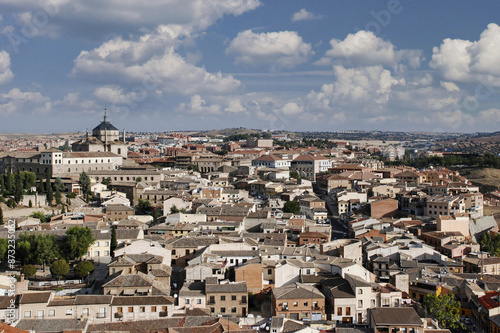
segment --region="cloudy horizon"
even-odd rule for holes
[[[101,122],[105,107],[114,126],[132,131],[208,130],[235,127],[300,131],[379,130],[387,131],[498,132],[500,123],[500,20],[495,16],[500,10],[499,2],[477,4],[472,2],[403,0],[346,2],[337,1],[312,3],[292,0],[157,0],[125,2],[118,0],[97,1],[81,0],[0,0],[0,132],[48,132],[83,131]]]

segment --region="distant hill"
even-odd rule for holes
[[[260,133],[260,131],[258,130],[242,128],[229,128],[227,129],[216,130],[208,131],[204,131],[197,133],[197,135],[216,136],[222,135],[223,136],[235,135],[250,134]]]

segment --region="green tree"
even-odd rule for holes
[[[111,185],[112,180],[111,179],[110,177],[107,178],[102,180],[102,184],[107,186]]]
[[[431,317],[438,321],[441,327],[449,329],[456,329],[460,327],[459,318],[460,313],[461,305],[459,301],[455,300],[454,294],[450,293],[451,294],[441,294],[437,297],[436,294],[427,294],[424,298],[423,307],[427,310]]]
[[[142,177],[137,177],[136,180],[137,183],[142,182]]]
[[[113,226],[111,232],[110,250],[111,256],[114,257],[114,252],[118,244],[117,243],[116,226]]]
[[[50,187],[52,187],[51,180],[51,174],[49,170],[47,169],[45,181],[45,192],[48,192]]]
[[[0,193],[4,193],[3,192],[5,189],[5,182],[4,175],[0,174]]]
[[[46,184],[47,192],[47,201],[48,205],[52,205],[53,200],[54,196],[52,187],[49,180],[49,182]]]
[[[37,272],[37,270],[35,266],[30,264],[26,265],[24,265],[21,269],[21,273],[26,277],[30,277],[35,275]]]
[[[0,261],[4,261],[7,251],[8,247],[8,243],[7,239],[3,238],[0,238]]]
[[[10,171],[5,175],[5,189],[8,194],[11,194],[14,186],[15,184],[14,185],[15,181],[14,176]]]
[[[76,274],[82,277],[86,276],[92,272],[93,272],[95,268],[93,263],[89,261],[81,261],[75,266],[75,270]]]
[[[300,177],[299,173],[295,170],[291,170],[290,173],[290,178],[299,179],[300,179]]]
[[[152,207],[150,201],[148,200],[139,199],[139,201],[136,207],[136,208],[141,214],[145,214],[146,212],[150,211]]]
[[[37,183],[37,193],[41,194],[45,192],[43,180],[41,178]]]
[[[62,205],[61,212],[61,214],[65,214],[66,212],[66,206],[64,205]]]
[[[29,264],[47,265],[56,258],[60,257],[58,236],[52,235],[45,235],[25,232],[19,235],[18,241],[16,243],[16,255],[21,262],[22,265]]]
[[[31,190],[31,188],[36,186],[36,174],[32,172],[25,171],[21,172],[24,173],[24,181],[23,185],[24,189],[29,190]]]
[[[1,205],[0,208],[0,225],[3,225],[4,224],[3,215],[3,211]]]
[[[29,206],[28,204],[29,208],[32,208],[33,204],[31,198],[29,201]]]
[[[55,180],[54,185],[54,187],[53,185],[55,191],[64,192],[66,188],[62,181],[60,177],[57,177]]]
[[[89,248],[95,240],[91,228],[75,226],[70,228],[66,232],[66,236],[64,240],[64,247],[67,258],[71,260],[80,258],[87,253]]]
[[[81,190],[84,195],[88,197],[88,196],[91,192],[91,182],[89,177],[86,172],[82,172],[80,175],[78,183],[79,183]]]
[[[59,190],[60,189],[57,189],[54,196],[56,203],[56,205],[58,205],[62,204],[62,200],[61,202],[62,196]]]
[[[179,212],[184,214],[188,214],[188,210],[187,212],[186,208],[181,208],[179,211]]]
[[[14,199],[10,198],[6,201],[8,202],[6,203],[9,208],[16,208],[17,206],[17,204]]]
[[[29,216],[31,217],[40,219],[40,222],[43,223],[47,222],[47,217],[43,212],[39,211],[34,211],[36,212],[32,212]]]
[[[179,213],[179,209],[175,206],[177,205],[172,205],[170,209],[170,214],[174,214]]]
[[[283,210],[286,213],[292,213],[296,215],[300,213],[300,206],[299,202],[295,201],[289,201],[285,203]]]
[[[14,195],[14,199],[18,204],[23,198],[23,187],[22,180],[20,174],[17,174],[15,178],[15,186],[13,189]]]
[[[50,270],[52,274],[58,276],[62,276],[66,275],[69,271],[70,268],[68,263],[63,259],[61,259],[53,262],[50,267]]]

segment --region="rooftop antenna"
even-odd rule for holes
[[[105,123],[108,122],[107,117],[107,108],[106,107],[104,108],[105,112],[104,117],[104,121]]]

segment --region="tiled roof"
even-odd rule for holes
[[[388,307],[386,308],[375,308],[369,309],[374,322],[375,326],[386,325],[408,325],[423,326],[422,320],[414,309],[410,307],[404,307],[392,308]]]
[[[87,319],[23,319],[15,326],[18,328],[24,330],[40,332],[47,332],[80,331],[84,331],[87,324]]]
[[[37,292],[33,293],[26,293],[22,295],[20,302],[20,304],[25,304],[42,303],[46,303],[48,302],[50,298],[52,293],[50,292]]]
[[[207,294],[212,293],[225,293],[238,292],[247,293],[247,287],[246,282],[242,282],[238,283],[216,284],[206,284],[205,289],[205,290]]]
[[[324,295],[318,290],[314,287],[304,286],[288,286],[284,287],[274,288],[272,292],[273,292],[275,299],[309,299],[324,298]]]
[[[174,303],[174,299],[169,296],[115,296],[112,301],[111,305],[116,306],[139,305],[158,305],[169,304],[169,305]]]

